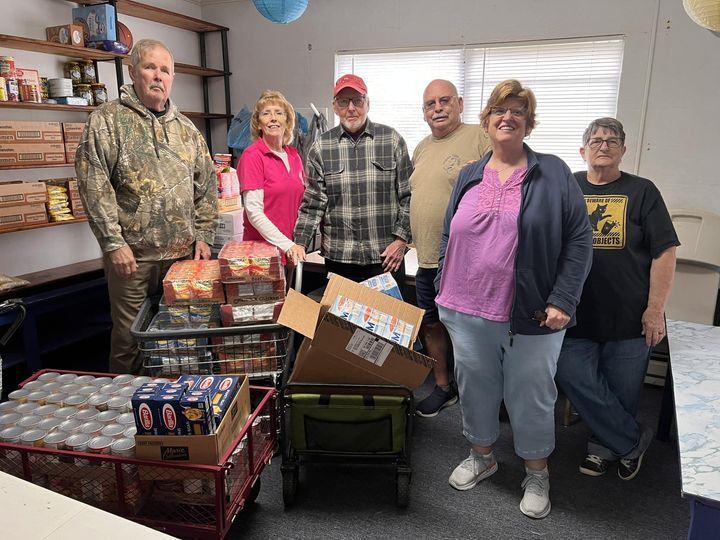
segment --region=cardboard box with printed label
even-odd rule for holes
[[[70,164],[74,163],[77,149],[80,143],[77,142],[67,142],[64,144],[65,154],[65,161]]]
[[[67,143],[80,143],[81,136],[86,124],[81,122],[63,122],[62,127],[64,142]]]
[[[27,204],[0,208],[0,230],[5,229],[13,228],[18,226],[35,224],[48,222],[48,219],[45,204]]]
[[[218,208],[219,212],[229,212],[237,210],[242,208],[241,200],[239,196],[231,196],[233,197],[218,198]]]
[[[60,122],[43,122],[21,121],[12,121],[4,120],[0,122],[0,143],[5,144],[15,144],[63,143],[63,135]]]
[[[0,167],[12,165],[36,165],[60,163],[66,163],[65,159],[65,149],[62,143],[29,144],[27,143],[10,143],[8,144],[0,142]]]
[[[320,304],[291,288],[277,322],[292,329],[306,337],[298,351],[290,382],[301,383],[388,385],[399,385],[414,389],[422,385],[434,364],[434,360],[412,350],[412,345],[417,338],[424,311],[421,309],[332,273]],[[405,347],[370,332],[327,311],[339,294],[414,325],[409,348]]]
[[[136,435],[136,458],[141,459],[147,459],[198,464],[218,465],[223,455],[230,447],[232,443],[241,431],[251,412],[249,393],[249,379],[245,377],[235,397],[229,406],[222,420],[215,433],[210,435]]]
[[[115,9],[113,6],[105,4],[83,6],[72,9],[72,17],[74,23],[83,27],[85,44],[87,46],[88,42],[109,40],[113,41],[117,39]]]
[[[28,182],[14,181],[8,182],[0,183],[0,207],[16,206],[21,204],[44,203],[47,201],[47,192],[44,182]]]

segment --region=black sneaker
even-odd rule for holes
[[[416,409],[416,415],[423,417],[434,417],[444,408],[454,405],[458,400],[457,392],[451,384],[449,391],[446,391],[436,385],[430,395],[429,395],[417,404]]]
[[[652,441],[653,433],[652,429],[648,428],[644,428],[641,434],[640,440],[638,444],[638,448],[641,452],[637,457],[631,458],[622,458],[619,460],[618,473],[619,478],[623,480],[632,480],[638,473],[641,467],[643,458]]]
[[[596,455],[588,454],[582,463],[579,467],[580,472],[586,475],[595,477],[604,475],[607,471],[609,465],[609,461]]]

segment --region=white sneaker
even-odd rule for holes
[[[550,513],[551,507],[551,503],[549,497],[549,473],[547,468],[541,471],[531,471],[526,468],[526,476],[522,483],[522,487],[524,490],[524,495],[520,505],[520,509],[522,513],[530,518],[539,519],[546,517]]]
[[[498,465],[492,452],[486,456],[481,455],[471,451],[469,457],[462,461],[454,470],[449,479],[449,484],[456,489],[461,490],[468,490],[474,487],[481,481],[489,477],[498,470]]]

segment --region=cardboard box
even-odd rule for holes
[[[65,162],[71,164],[69,163],[74,163],[77,149],[80,143],[76,142],[67,142],[64,144],[65,156]]]
[[[243,210],[240,209],[232,211],[227,211],[219,215],[218,228],[217,226],[216,235],[223,236],[233,236],[242,235],[244,228]]]
[[[86,123],[78,122],[63,122],[62,127],[64,142],[69,143],[73,142],[78,143],[80,142],[82,133],[85,127]]]
[[[234,211],[242,208],[241,201],[239,196],[234,196],[218,199],[218,209],[220,213]]]
[[[102,41],[107,40],[114,41],[118,38],[115,23],[115,7],[103,4],[78,7],[72,9],[72,13],[73,23],[83,26],[85,43],[92,41]]]
[[[15,71],[16,73],[16,77],[18,80],[18,84],[35,84],[39,89],[40,85],[40,79],[38,70],[34,69],[17,67]]]
[[[0,143],[0,167],[12,165],[37,165],[59,163],[66,163],[65,159],[65,149],[63,143],[49,143],[39,144],[17,143]]]
[[[29,204],[14,206],[0,208],[0,230],[4,229],[13,228],[18,226],[42,223],[47,223],[48,219],[45,204],[37,203],[39,204]]]
[[[236,395],[216,432],[210,435],[165,436],[159,435],[136,435],[136,458],[143,459],[213,465],[218,465],[222,456],[230,447],[234,439],[238,436],[251,412],[249,393],[249,382],[247,377],[243,377],[243,381]]]
[[[44,182],[5,182],[0,184],[0,207],[16,206],[22,204],[45,203],[47,200],[47,192]]]
[[[0,143],[5,144],[27,143],[27,144],[50,143],[63,143],[63,136],[61,126],[59,122],[42,122],[14,121],[4,120],[0,122]]]
[[[84,34],[82,25],[72,24],[51,27],[46,27],[46,35],[47,41],[53,42],[76,47],[84,47]]]
[[[332,274],[320,304],[292,289],[288,293],[278,323],[293,329],[306,337],[298,351],[290,382],[302,383],[400,385],[413,389],[422,385],[434,364],[434,360],[412,350],[412,345],[417,338],[424,310],[339,276]],[[415,325],[410,347],[406,348],[365,330],[328,312],[337,295],[343,295]]]

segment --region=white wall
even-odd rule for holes
[[[479,2],[475,0],[366,0],[362,2],[311,0],[307,11],[298,21],[287,26],[270,23],[257,12],[250,0],[233,2],[206,0],[202,17],[233,27],[229,37],[233,88],[232,99],[234,112],[244,104],[252,106],[260,92],[268,86],[282,91],[296,106],[307,106],[308,102],[330,107],[335,51],[432,46],[468,43],[484,43],[609,35],[623,35],[626,43],[617,115],[626,126],[628,150],[622,168],[650,178],[660,187],[670,207],[698,207],[720,213],[720,193],[714,159],[720,140],[720,110],[717,97],[720,84],[720,38],[694,24],[682,9],[682,0],[516,0],[512,2]]]
[[[256,11],[251,1],[206,0],[203,7],[183,0],[141,0],[148,3],[228,26],[234,113],[244,104],[252,105],[261,91],[269,87],[282,91],[297,106],[306,106],[311,101],[322,107],[330,107],[335,51],[569,38],[585,36],[622,35],[625,39],[625,52],[617,115],[627,127],[629,148],[623,168],[653,179],[671,207],[697,207],[720,213],[720,200],[713,158],[720,141],[720,110],[716,96],[720,81],[720,37],[695,25],[683,11],[681,0],[517,0],[513,2],[479,2],[475,0],[365,0],[357,3],[344,0],[311,0],[308,9],[298,21],[287,26],[270,23]],[[15,275],[91,258],[99,254],[86,224],[66,226],[0,235],[0,272]],[[0,21],[0,33],[44,38],[44,27],[68,21],[72,4],[56,0],[24,0],[21,9],[6,10]],[[136,37],[156,37],[167,42],[180,62],[197,63],[197,40],[194,34],[121,16]],[[178,74],[173,92],[174,99],[186,110],[200,110],[198,78]],[[0,180],[47,178],[73,175],[72,169],[42,169],[35,171],[0,171]],[[60,69],[61,58],[9,50],[24,63],[52,71]],[[53,118],[70,121],[84,119],[79,113],[51,113],[20,111],[1,112],[9,118]],[[221,81],[211,82],[213,112],[222,112]],[[222,150],[224,126],[215,124],[214,151]],[[219,39],[211,39],[209,50],[220,68]],[[112,72],[100,71],[105,82],[114,80]]]
[[[0,234],[0,273],[18,275],[99,257],[101,253],[87,223],[77,223],[54,227]],[[71,10],[76,4],[59,0],[23,0],[22,4],[4,11],[0,21],[0,33],[45,40],[45,27],[71,22]],[[197,34],[135,18],[120,15],[120,19],[128,26],[136,40],[145,37],[153,37],[165,42],[173,51],[177,62],[200,64]],[[18,66],[39,69],[42,76],[56,77],[62,75],[63,57],[0,48],[0,55],[14,55]],[[203,110],[200,78],[181,74],[176,77],[172,96],[181,109],[197,111]],[[62,112],[1,109],[2,119],[23,120],[84,122],[88,115],[78,112]],[[58,168],[0,171],[0,181],[19,180],[35,180],[75,176],[73,166]],[[202,16],[200,6],[183,0],[153,0],[150,4],[197,18]],[[106,83],[111,98],[117,97],[114,63],[100,65],[100,80]],[[125,67],[125,82],[130,81]],[[212,67],[220,67],[221,60]]]

